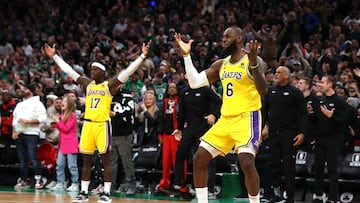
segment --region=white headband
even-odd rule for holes
[[[100,68],[101,70],[106,71],[106,70],[105,66],[98,62],[94,62],[90,65],[93,66]]]

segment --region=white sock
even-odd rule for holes
[[[81,180],[81,190],[79,191],[83,192],[82,191],[86,193],[84,194],[88,194],[88,190],[90,182],[91,181],[87,181]]]
[[[110,194],[111,184],[111,182],[104,182],[104,192]]]
[[[253,196],[249,194],[248,195],[249,199],[249,203],[260,203],[260,197],[259,192],[257,195]]]
[[[198,200],[198,203],[208,203],[208,187],[203,187],[205,188],[195,188],[197,200]]]
[[[41,177],[41,175],[35,175],[36,184],[40,183]]]

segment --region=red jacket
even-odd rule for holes
[[[2,103],[0,107],[1,121],[1,135],[7,136],[11,136],[12,134],[12,127],[13,115],[13,111],[16,105],[16,103],[14,99],[13,98],[7,103]]]

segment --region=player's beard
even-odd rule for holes
[[[236,42],[235,41],[234,39],[233,41],[229,46],[224,48],[221,53],[221,57],[224,58],[236,52],[237,46]]]

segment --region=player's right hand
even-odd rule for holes
[[[191,47],[192,42],[193,44],[193,39],[190,39],[186,44],[181,38],[181,34],[176,32],[175,31],[174,38],[178,45],[182,53],[182,55],[187,55],[190,53]]]
[[[52,48],[49,44],[45,43],[44,47],[44,51],[47,56],[52,57],[56,54],[55,47],[56,47],[54,43],[53,47]]]
[[[152,44],[152,40],[150,40],[145,44],[144,42],[142,48],[142,52],[146,57],[148,55],[149,51],[150,48]]]

